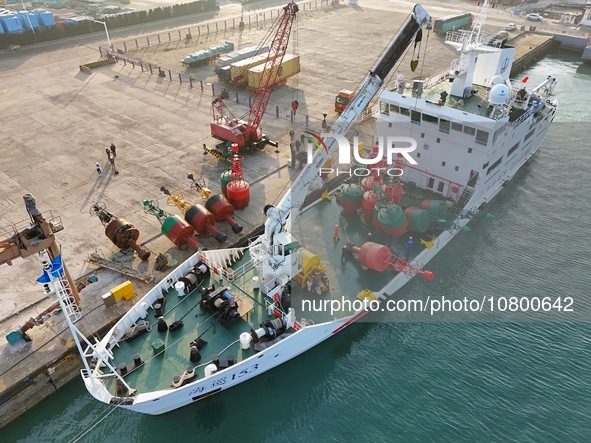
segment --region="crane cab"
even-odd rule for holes
[[[346,89],[341,89],[335,98],[335,112],[340,113],[344,110],[354,96],[356,92]]]

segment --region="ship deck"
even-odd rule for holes
[[[199,288],[180,298],[174,287],[165,294],[166,304],[164,317],[168,326],[182,319],[183,326],[173,331],[159,332],[154,308],[149,309],[146,317],[151,330],[129,342],[121,341],[112,349],[114,356],[113,365],[118,368],[123,363],[127,367],[126,382],[140,393],[169,388],[174,377],[182,375],[188,366],[194,367],[199,379],[204,376],[204,368],[217,353],[221,361],[233,357],[236,362],[244,360],[256,352],[253,348],[242,350],[239,341],[240,334],[258,328],[261,323],[270,319],[267,309],[272,300],[268,300],[259,289],[253,289],[253,278],[258,274],[247,251],[241,259],[232,265],[232,269],[248,269],[231,282],[224,278],[222,282],[213,273],[200,287],[224,285],[229,288],[238,301],[240,318],[226,327],[218,320],[217,315],[202,307]],[[327,290],[319,294],[315,291],[308,291],[306,286],[292,281],[291,307],[295,308],[297,320],[304,325],[329,321],[352,313],[349,309],[329,310],[326,304],[331,300],[355,300],[362,290],[380,291],[396,274],[392,271],[378,272],[365,269],[355,259],[343,260],[342,248],[348,241],[360,247],[368,240],[388,246],[393,254],[405,258],[407,238],[413,235],[413,244],[409,258],[413,258],[424,249],[421,240],[430,241],[438,231],[431,230],[423,234],[408,232],[397,238],[380,233],[359,214],[343,215],[341,207],[334,196],[329,200],[322,200],[303,214],[292,231],[303,247],[320,258],[328,279]],[[416,205],[420,198],[436,199],[441,197],[429,191],[413,188],[410,183],[405,186],[414,199],[405,195],[406,205]],[[201,360],[190,362],[190,345],[198,338],[207,343],[200,349]],[[333,235],[335,224],[339,225],[340,241],[334,241]],[[134,364],[134,357],[137,353],[145,363],[136,368]],[[107,387],[113,394],[116,389],[115,380],[108,380]],[[305,308],[304,299],[316,303]],[[308,309],[323,305],[324,309]],[[282,306],[285,312],[290,306]]]

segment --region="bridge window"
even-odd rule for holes
[[[384,115],[389,115],[389,108],[388,103],[384,102],[380,102],[380,113]]]
[[[476,137],[476,143],[487,146],[488,142],[489,133],[485,131],[479,130],[477,130]]]
[[[500,157],[494,164],[489,167],[487,171],[487,176],[491,172],[497,167],[499,166],[501,162],[503,157]]]
[[[531,130],[526,136],[524,140],[524,141],[529,139],[534,133],[535,132],[535,128]]]
[[[395,113],[400,113],[400,109],[398,105],[391,104],[389,105],[390,111],[390,112]]]
[[[463,131],[465,134],[473,136],[476,132],[475,128],[467,126],[464,126]]]
[[[438,117],[433,116],[428,114],[423,113],[422,116],[422,120],[429,123],[437,124],[438,122]]]
[[[512,155],[511,154],[519,147],[519,142],[517,143],[508,151],[508,155],[507,155],[508,157]]]
[[[458,123],[452,122],[451,127],[451,129],[460,132],[462,132],[463,127],[462,124]]]
[[[450,121],[444,119],[440,119],[439,122],[439,128],[440,132],[443,132],[449,134],[451,125]]]
[[[410,112],[409,109],[401,107],[400,108],[400,113],[401,115],[410,116]]]
[[[413,123],[420,124],[421,120],[421,113],[417,111],[413,110],[411,112],[411,122]]]

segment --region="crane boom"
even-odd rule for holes
[[[431,16],[417,3],[407,19],[375,65],[366,76],[358,88],[353,98],[332,126],[331,133],[344,136],[359,116],[375,96],[383,84],[384,80],[423,27],[431,23]],[[273,208],[270,204],[264,209],[268,219],[265,225],[265,237],[262,241],[269,247],[273,244],[272,237],[284,228],[289,232],[294,219],[290,217],[292,210],[297,211],[295,216],[299,213],[310,186],[318,176],[318,171],[339,147],[336,139],[331,139],[324,150],[317,151],[312,162],[306,165],[278,205]]]
[[[240,119],[235,118],[226,106],[221,97],[216,98],[212,103],[212,109],[214,120],[210,125],[211,135],[221,140],[237,144],[241,148],[251,149],[256,146],[261,148],[267,143],[277,146],[276,142],[271,142],[265,137],[260,129],[260,124],[269,101],[273,86],[277,80],[288,45],[293,24],[299,9],[296,3],[292,0],[283,9],[283,13],[278,23],[276,32],[271,43],[270,48],[261,76],[260,82],[254,93],[253,103],[246,115]]]
[[[261,75],[261,81],[254,94],[254,101],[249,112],[246,130],[246,138],[251,139],[258,140],[258,129],[270,97],[272,91],[271,88],[276,80],[284,57],[286,52],[292,27],[296,14],[299,9],[296,3],[292,1],[283,8],[284,12],[279,23],[278,30],[270,46],[270,50]]]

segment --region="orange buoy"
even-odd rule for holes
[[[389,248],[387,246],[371,242],[365,242],[359,250],[359,260],[360,264],[370,269],[380,272],[386,271],[390,265],[390,260],[392,255]]]

